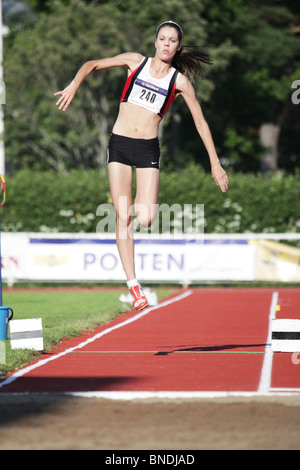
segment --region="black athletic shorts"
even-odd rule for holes
[[[132,166],[136,166],[136,168],[160,168],[160,147],[158,138],[148,139],[140,139],[130,138],[114,134],[111,134],[107,150],[107,163],[113,162],[117,162]]]

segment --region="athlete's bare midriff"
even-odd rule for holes
[[[161,117],[150,111],[135,105],[135,104],[124,102],[126,103],[120,103],[119,113],[112,132],[115,134],[138,139],[150,139],[158,137],[158,129]]]

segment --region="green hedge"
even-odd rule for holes
[[[200,166],[190,164],[184,170],[173,172],[161,171],[160,182],[159,204],[200,204],[204,204],[205,214],[205,233],[282,232],[300,232],[299,216],[300,212],[300,189],[299,172],[295,175],[279,175],[229,174],[230,184],[229,190],[224,194],[215,184],[210,174],[204,172]],[[26,171],[19,171],[14,177],[6,177],[7,189],[7,198],[1,214],[2,231],[47,232],[95,232],[99,219],[96,215],[97,206],[104,203],[111,203],[107,171],[100,172],[96,170],[83,171],[75,170],[66,176],[51,172]]]

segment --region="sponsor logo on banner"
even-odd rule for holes
[[[278,242],[267,240],[253,240],[251,243],[255,244],[256,248],[255,263],[255,279],[260,280],[267,281],[300,282],[300,248],[294,247]]]

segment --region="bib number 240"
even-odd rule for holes
[[[155,103],[154,102],[156,98],[156,94],[149,91],[147,93],[147,90],[143,89],[141,94],[140,97],[141,100],[144,100],[151,103]]]

